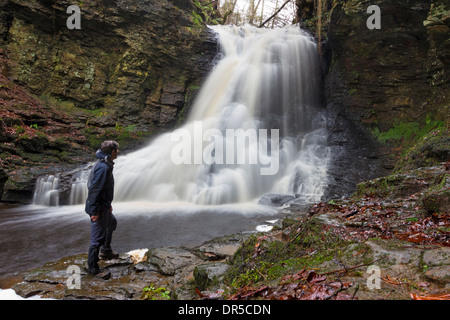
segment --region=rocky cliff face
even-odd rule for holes
[[[2,167],[0,171],[0,197],[4,200],[24,200],[24,191],[30,193],[37,174],[53,170],[55,163],[78,163],[86,160],[102,140],[110,138],[118,140],[124,149],[135,146],[156,132],[172,128],[182,120],[199,85],[209,69],[216,50],[215,38],[205,27],[194,23],[191,14],[194,9],[190,1],[165,0],[161,1],[126,1],[92,0],[79,2],[81,29],[68,29],[66,22],[73,12],[65,12],[74,1],[54,1],[40,0],[32,1],[10,0],[0,6],[0,42],[2,106],[0,128],[3,132],[0,144]],[[43,168],[30,172],[27,166]],[[1,197],[4,184],[7,192]]]
[[[394,168],[398,155],[431,130],[448,125],[450,93],[449,59],[450,11],[448,1],[438,0],[389,0],[377,1],[355,0],[339,1],[325,2],[321,18],[322,26],[320,30],[327,108],[330,114],[329,126],[334,158],[331,170],[335,186],[343,186],[343,190],[353,190],[356,182],[384,175]],[[307,1],[300,1],[299,14],[303,19],[303,24],[318,37],[317,12],[310,9]],[[367,13],[369,5],[377,5],[380,9],[380,29],[368,29],[366,22],[373,12]],[[449,159],[448,142],[446,150],[438,161],[445,161]],[[329,196],[341,196],[338,192]]]
[[[328,100],[345,106],[350,119],[359,122],[372,129],[376,128],[381,132],[389,130],[397,123],[415,121],[424,125],[427,115],[442,121],[448,114],[450,67],[449,53],[450,13],[448,2],[439,0],[431,1],[406,1],[402,0],[372,1],[353,1],[340,2],[331,9],[328,41],[325,48],[331,51],[331,59],[326,80]],[[371,14],[365,11],[371,4],[380,6],[381,29],[369,30],[365,23]]]

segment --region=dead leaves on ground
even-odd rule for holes
[[[314,271],[310,270],[303,270],[295,274],[283,277],[279,285],[273,287],[265,286],[256,289],[244,287],[228,299],[233,300],[240,300],[253,299],[259,297],[266,300],[350,300],[355,299],[353,295],[345,291],[352,286],[352,282],[343,282],[339,280],[331,280],[322,274],[318,274]]]
[[[360,201],[341,204],[333,204],[321,203],[314,205],[309,213],[311,215],[327,213],[332,215],[342,221],[341,226],[333,227],[335,233],[345,240],[358,241],[363,241],[369,238],[376,237],[391,239],[393,238],[418,244],[450,246],[450,213],[432,214],[431,216],[421,217],[417,212],[420,208],[412,206],[406,202],[387,202],[380,199],[368,198],[364,198]]]
[[[411,293],[410,294],[411,298],[414,300],[450,300],[450,293],[428,294],[430,295],[428,295],[422,296],[417,294]]]

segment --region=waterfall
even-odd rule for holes
[[[295,195],[300,202],[319,202],[327,184],[327,166],[329,155],[321,95],[321,74],[316,45],[312,39],[296,25],[280,29],[260,29],[250,26],[214,26],[220,45],[220,58],[203,85],[192,107],[184,125],[172,132],[160,135],[144,148],[118,158],[115,165],[115,201],[188,202],[198,204],[217,204],[250,202],[267,193],[283,193]],[[86,196],[85,182],[89,171],[85,170],[72,185],[71,204],[82,203]]]
[[[47,176],[43,176],[38,178],[34,192],[33,199],[33,203],[38,205],[51,206],[59,206],[59,196],[58,192],[59,176],[55,175],[49,175]]]
[[[90,163],[87,165],[77,169],[55,175],[46,175],[38,177],[34,190],[33,202],[32,203],[36,205],[53,206],[58,206],[62,203],[72,205],[81,204],[85,202],[88,194],[87,182],[90,171],[94,163]]]
[[[70,194],[69,199],[69,204],[81,204],[85,202],[88,194],[87,182],[91,168],[87,168],[77,172],[72,178]]]
[[[145,148],[117,159],[115,169],[117,201],[143,200],[154,201],[184,201],[201,204],[237,203],[251,201],[268,192],[299,194],[304,201],[319,201],[326,185],[327,139],[321,102],[321,77],[316,44],[297,26],[269,30],[252,27],[221,26],[212,28],[219,36],[222,57],[206,80],[194,103],[184,126],[171,133],[161,135]]]

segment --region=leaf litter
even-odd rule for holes
[[[319,274],[312,270],[307,270],[303,269],[297,273],[283,277],[279,285],[271,287],[267,286],[263,286],[259,288],[252,288],[244,287],[228,299],[233,300],[242,300],[260,298],[267,300],[349,300],[356,299],[353,294],[345,291],[354,284],[351,282],[343,282],[339,280],[331,280],[323,274]]]

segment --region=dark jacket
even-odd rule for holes
[[[97,162],[91,170],[88,181],[88,196],[86,202],[85,211],[90,216],[97,215],[110,209],[114,194],[114,179],[112,174],[114,163],[110,160],[110,156],[99,150],[96,152]]]

